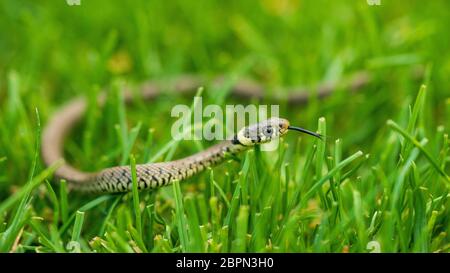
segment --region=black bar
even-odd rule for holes
[[[128,268],[129,273],[139,268],[139,272],[157,272],[157,269],[164,269],[164,272],[310,272],[311,268],[321,272],[325,269],[352,271],[361,272],[367,270],[385,272],[388,267],[399,266],[404,273],[409,269],[413,270],[421,266],[426,265],[428,273],[434,267],[448,267],[450,254],[387,254],[383,253],[371,254],[289,254],[273,253],[255,254],[251,253],[233,254],[213,254],[207,253],[191,254],[100,254],[96,253],[80,254],[0,254],[0,262],[4,268],[9,268],[7,264],[11,264],[12,268],[21,269],[25,266],[36,269],[43,268],[47,271],[52,268],[62,270],[54,264],[62,264],[65,270],[70,267],[70,271],[79,270],[84,273],[89,268],[88,272],[103,272],[108,269]]]

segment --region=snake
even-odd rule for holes
[[[242,128],[234,136],[195,154],[176,160],[135,165],[135,181],[138,190],[155,189],[172,184],[175,181],[184,181],[208,168],[211,168],[225,161],[230,156],[236,155],[257,145],[270,142],[285,135],[289,131],[299,131],[320,138],[320,134],[305,129],[300,127],[292,126],[286,118],[272,117],[268,119]],[[59,161],[63,163],[56,168],[53,174],[55,178],[66,180],[71,190],[94,194],[111,193],[122,193],[132,191],[133,187],[133,176],[131,165],[109,167],[95,172],[88,172],[80,170],[69,164],[64,157],[64,141],[74,127],[82,118],[87,108],[87,99],[83,97],[78,97],[65,104],[51,116],[43,131],[41,143],[43,161],[47,167]],[[318,83],[313,91],[305,87],[296,88],[284,88],[287,92],[277,92],[271,95],[265,95],[264,87],[256,81],[246,79],[238,80],[230,87],[229,95],[237,98],[281,100],[293,105],[302,105],[309,101],[311,97],[324,98],[330,95],[339,88],[354,91],[359,91],[371,81],[370,73],[364,71],[359,71],[339,82]],[[138,87],[140,97],[144,100],[152,100],[162,93],[187,94],[196,90],[204,81],[201,76],[191,75],[180,75],[171,81],[170,88],[158,81],[145,82]],[[131,90],[125,89],[123,94],[124,102],[128,104],[132,103],[134,98]],[[105,104],[107,97],[106,91],[98,96],[97,102],[99,108]],[[219,77],[213,80],[213,84],[223,84],[223,77]]]

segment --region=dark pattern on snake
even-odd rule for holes
[[[225,160],[227,154],[237,154],[257,144],[270,141],[285,134],[290,124],[286,119],[275,118],[242,129],[232,140],[226,140],[194,155],[174,161],[136,165],[138,190],[151,189],[171,184],[175,180],[182,181],[208,168],[219,164]],[[55,171],[55,176],[68,181],[71,189],[79,190],[85,192],[103,193],[110,192],[126,192],[132,190],[132,183],[130,166],[120,166],[109,168],[93,173],[89,173],[79,170],[64,162],[64,164]],[[78,98],[68,103],[53,115],[44,130],[42,141],[42,153],[45,164],[48,166],[63,158],[63,146],[64,140],[72,128],[82,117],[86,109],[87,104],[84,98]],[[281,95],[264,96],[263,87],[253,81],[240,81],[231,88],[231,96],[248,99],[255,98],[273,100],[282,100],[292,104],[305,104],[312,93],[303,88],[288,90],[286,97]],[[314,94],[320,98],[328,96],[338,87],[352,91],[357,91],[370,82],[370,78],[368,72],[359,72],[339,83],[318,85]],[[195,76],[180,76],[174,80],[173,86],[169,89],[176,93],[189,94],[197,89],[204,81]],[[143,99],[149,100],[158,96],[163,88],[156,82],[150,82],[145,84],[140,88]],[[125,90],[124,97],[126,102],[130,103],[132,99],[131,92]],[[104,104],[106,96],[103,94],[97,99],[100,106]],[[215,84],[220,84],[221,80],[215,80]],[[269,135],[267,129],[271,128]],[[299,130],[304,130],[295,126]]]

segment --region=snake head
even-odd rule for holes
[[[286,134],[288,130],[289,126],[289,121],[285,119],[281,118],[274,118],[276,117],[242,128],[235,136],[232,143],[240,144],[244,146],[253,146],[257,144],[267,143]]]

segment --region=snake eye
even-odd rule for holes
[[[273,133],[273,128],[271,126],[267,126],[264,131],[264,134],[268,137],[272,135]]]

